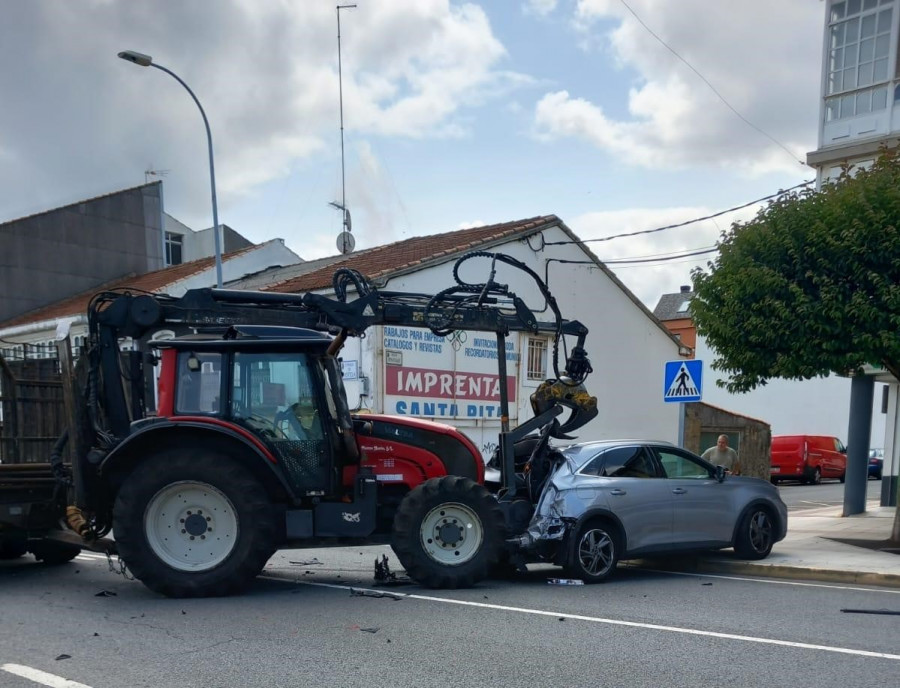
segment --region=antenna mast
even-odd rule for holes
[[[354,249],[355,242],[351,234],[351,225],[350,214],[346,204],[345,166],[343,108],[342,83],[341,39],[340,26],[340,13],[341,9],[357,8],[356,4],[336,5],[337,24],[339,83],[340,130],[341,138],[341,162],[342,184],[342,200],[340,204],[333,202],[329,204],[343,211],[343,230],[338,239],[338,248],[341,253],[348,253]]]

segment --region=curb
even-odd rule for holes
[[[740,561],[728,561],[699,558],[683,558],[672,560],[651,560],[645,559],[622,563],[628,566],[633,566],[637,568],[684,572],[709,573],[724,573],[752,575],[757,577],[865,585],[900,588],[900,574],[865,571],[850,571],[775,564],[771,565]]]

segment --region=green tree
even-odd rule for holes
[[[774,378],[802,380],[834,374],[856,374],[864,364],[881,364],[900,381],[900,157],[886,150],[868,170],[846,170],[837,182],[825,184],[820,191],[806,189],[782,195],[763,208],[752,221],[734,224],[720,239],[718,259],[692,273],[695,295],[690,308],[698,331],[719,355],[711,367],[726,374],[722,385],[732,392],[750,391]],[[900,541],[900,510],[892,536]]]

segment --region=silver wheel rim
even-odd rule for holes
[[[761,510],[753,514],[750,520],[749,531],[750,544],[757,553],[761,553],[767,550],[772,538],[772,523],[767,514]]]
[[[592,576],[601,576],[606,574],[612,566],[615,546],[613,540],[605,530],[599,529],[590,529],[583,534],[578,544],[578,556],[580,565],[584,572]]]
[[[157,492],[147,505],[144,520],[144,529],[148,544],[155,555],[167,565],[179,571],[200,572],[214,568],[226,560],[233,550],[238,540],[239,526],[236,512],[232,503],[224,493],[209,484],[192,481],[181,481],[169,485]]]
[[[424,517],[420,530],[421,544],[430,558],[443,565],[460,565],[469,561],[478,553],[484,540],[484,532],[482,523],[476,512],[469,507],[459,503],[446,503],[434,508]]]

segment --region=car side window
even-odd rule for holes
[[[680,452],[674,450],[663,448],[657,448],[656,450],[664,470],[667,478],[692,479],[710,479],[712,476],[708,467],[689,456]]]
[[[834,437],[835,451],[836,451],[840,453],[846,453],[846,448],[839,439],[835,438]]]
[[[641,446],[627,446],[612,448],[602,453],[590,461],[582,470],[582,474],[604,477],[626,477],[649,478],[658,477],[656,469],[652,459]]]

